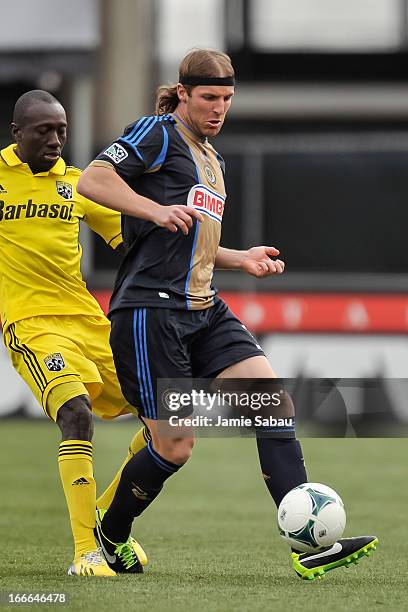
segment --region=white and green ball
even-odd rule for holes
[[[291,490],[282,500],[278,509],[278,526],[280,534],[289,544],[292,548],[304,552],[316,552],[331,545],[341,537],[344,531],[346,523],[346,515],[343,502],[338,494],[328,486],[318,483],[304,483]]]

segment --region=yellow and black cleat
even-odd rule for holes
[[[109,577],[117,575],[108,565],[101,553],[100,549],[83,554],[80,558],[74,560],[70,566],[67,573],[71,576],[90,576]]]
[[[130,536],[125,543],[115,543],[109,540],[104,534],[102,528],[102,521],[106,511],[102,509],[96,509],[96,525],[94,530],[94,534],[97,542],[101,547],[105,559],[110,568],[118,574],[125,573],[143,573],[143,566],[147,565],[148,561],[146,553],[138,542]]]

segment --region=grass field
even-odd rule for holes
[[[408,508],[407,463],[407,441],[403,439],[307,439],[303,443],[310,479],[330,484],[341,494],[348,510],[346,535],[377,534],[381,543],[376,553],[349,569],[342,568],[329,573],[324,580],[308,583],[300,580],[290,568],[287,549],[276,531],[276,513],[260,475],[253,439],[202,439],[198,441],[191,463],[167,483],[166,490],[139,521],[136,535],[146,548],[151,561],[144,575],[125,576],[109,579],[78,579],[65,576],[72,554],[68,519],[58,475],[56,453],[59,437],[57,429],[51,423],[0,420],[1,500],[0,529],[1,541],[0,586],[3,604],[7,593],[65,592],[68,604],[45,604],[36,607],[70,610],[120,610],[198,612],[290,610],[407,610],[408,556],[407,512]],[[107,484],[124,452],[132,433],[133,421],[98,425],[94,437],[96,475],[99,488]],[[16,609],[5,605],[3,609]]]

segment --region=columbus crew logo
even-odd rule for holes
[[[63,357],[60,353],[54,353],[49,355],[44,358],[44,362],[46,366],[49,371],[54,372],[60,371],[65,368],[65,363]]]
[[[67,200],[72,199],[73,190],[72,189],[72,185],[68,183],[61,181],[56,181],[56,185],[57,193],[65,199]]]
[[[215,185],[216,183],[216,176],[214,171],[210,165],[205,165],[204,170],[205,174],[207,179],[211,185]]]

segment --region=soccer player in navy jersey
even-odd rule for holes
[[[284,262],[276,258],[280,252],[272,246],[257,246],[244,251],[219,247],[225,198],[224,161],[207,140],[220,132],[234,94],[234,71],[228,56],[220,52],[202,49],[191,52],[181,61],[178,84],[159,88],[155,115],[140,118],[125,129],[124,134],[107,147],[85,171],[77,186],[80,193],[122,213],[122,224],[126,255],[118,274],[110,306],[111,342],[116,368],[124,395],[131,404],[140,406],[139,415],[150,430],[152,440],[124,468],[116,494],[108,511],[97,516],[97,536],[109,560],[116,547],[129,536],[133,519],[141,514],[159,494],[166,480],[183,466],[191,455],[194,439],[192,431],[164,436],[159,435],[160,421],[157,409],[157,380],[161,378],[187,378],[275,379],[276,375],[257,342],[217,295],[212,283],[213,268],[238,269],[259,278],[284,272]],[[284,437],[270,430],[267,437],[257,434],[257,445],[262,472],[269,491],[277,506],[288,491],[307,480],[301,448],[293,427]],[[363,555],[377,544],[374,536],[343,539],[321,555],[293,554],[293,569],[305,579],[346,564],[351,554]],[[281,409],[288,418],[294,414],[290,397],[286,393],[281,400]]]

